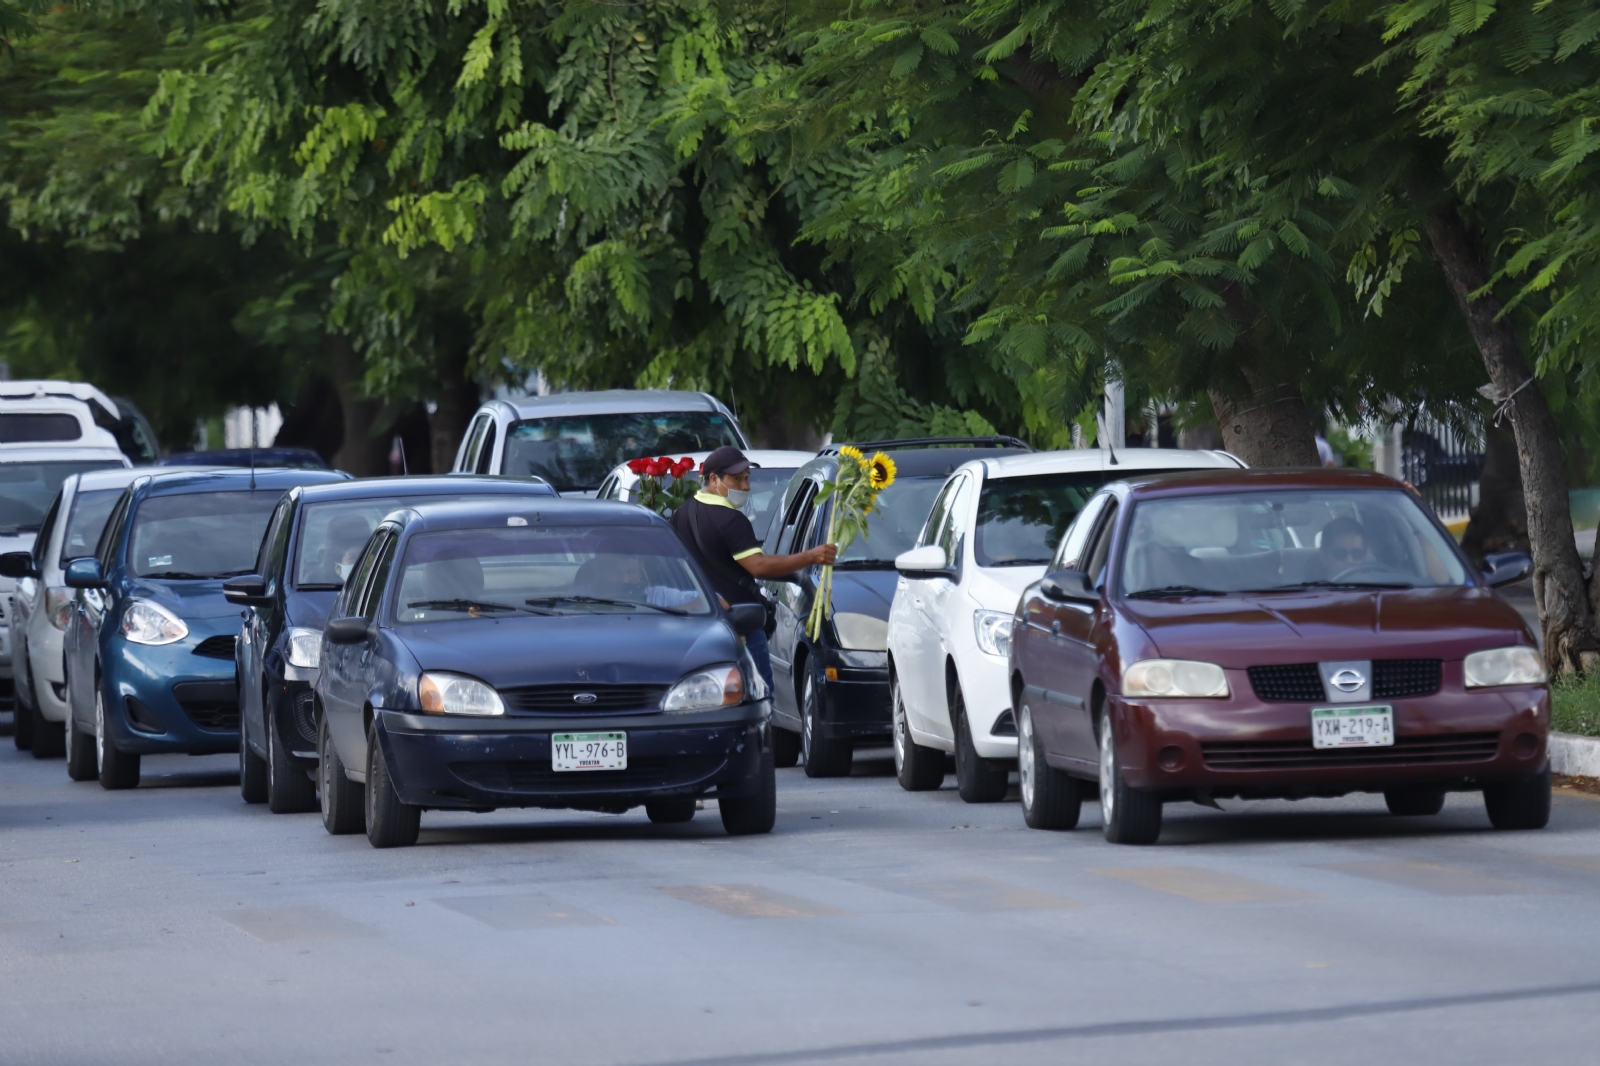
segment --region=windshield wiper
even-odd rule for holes
[[[1246,593],[1259,593],[1289,591],[1312,588],[1347,589],[1378,589],[1401,590],[1415,588],[1412,584],[1397,582],[1376,582],[1313,580],[1255,589],[1241,590]]]
[[[408,609],[437,610],[447,610],[467,612],[474,610],[483,611],[518,611],[515,606],[505,604],[467,599],[437,599],[411,602],[406,605]]]
[[[1170,585],[1129,593],[1124,597],[1128,599],[1146,599],[1169,598],[1187,596],[1216,596],[1227,595],[1222,591],[1197,587],[1189,585]]]
[[[168,580],[174,579],[183,580],[211,580],[230,575],[201,574],[183,571],[164,571],[142,575],[145,579]]]
[[[652,609],[664,613],[682,616],[689,614],[685,610],[635,601],[594,597],[585,595],[570,595],[535,598],[526,600],[525,603],[530,606],[554,606],[563,603],[597,604],[602,605]]]

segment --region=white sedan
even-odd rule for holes
[[[751,498],[742,510],[751,520],[758,538],[764,541],[774,513],[782,501],[784,492],[797,469],[816,457],[816,452],[749,449],[744,451],[745,456],[760,468],[751,470]],[[632,502],[639,478],[624,463],[613,469],[597,490],[596,498]],[[673,459],[691,458],[698,468],[710,453],[704,451],[671,455]]]
[[[939,789],[945,776],[945,753],[954,752],[960,796],[969,803],[1003,800],[1017,754],[1017,731],[1006,672],[1011,619],[1022,590],[1042,576],[1057,544],[1082,505],[1106,482],[1141,473],[1241,467],[1245,464],[1227,452],[1160,449],[1117,450],[1115,465],[1102,448],[1030,454],[970,462],[952,472],[937,498],[915,547],[896,558],[897,580],[887,631],[893,707],[893,743],[897,776],[903,788],[913,791]]]

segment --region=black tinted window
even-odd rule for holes
[[[0,413],[0,443],[47,442],[72,441],[82,439],[82,428],[79,419],[68,413]]]
[[[530,419],[513,423],[508,429],[501,474],[542,477],[560,492],[596,489],[613,468],[632,458],[711,451],[722,445],[741,445],[730,419],[715,412],[675,412],[656,414],[612,414]]]

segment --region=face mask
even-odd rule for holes
[[[736,508],[743,508],[748,501],[750,494],[750,490],[730,489],[727,496],[730,503]]]
[[[338,563],[335,568],[337,575],[341,581],[346,580],[353,568],[353,564]]]

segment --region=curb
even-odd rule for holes
[[[1600,777],[1600,737],[1589,737],[1551,731],[1548,744],[1552,773],[1573,776]]]

